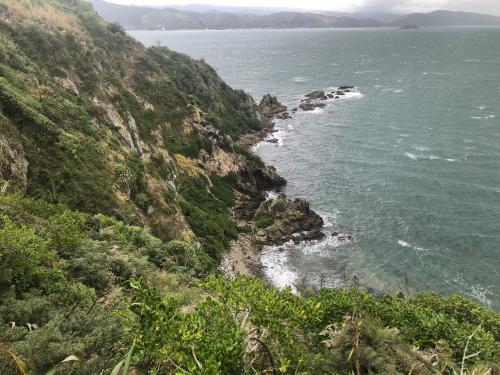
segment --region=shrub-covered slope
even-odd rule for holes
[[[263,281],[242,277],[227,282],[215,271],[221,256],[240,232],[253,232],[255,224],[282,232],[280,225],[259,218],[251,222],[260,198],[241,204],[246,196],[261,197],[261,190],[281,184],[282,180],[247,148],[235,142],[239,137],[262,126],[252,98],[227,86],[208,65],[161,47],[147,49],[126,35],[120,27],[103,22],[85,1],[75,0],[0,0],[0,374],[110,374],[130,352],[130,374],[238,374],[242,373],[369,374],[498,373],[499,315],[461,297],[444,298],[427,293],[413,298],[375,297],[357,289],[305,291],[303,297],[266,287]],[[233,212],[254,225],[236,227]]]
[[[189,194],[215,196],[206,186],[212,186],[211,175],[225,176],[247,168],[246,157],[238,154],[232,143],[242,134],[261,127],[253,100],[244,93],[229,88],[208,65],[164,48],[146,48],[125,34],[119,26],[101,21],[87,2],[67,0],[1,0],[0,6],[0,153],[2,164],[1,177],[10,184],[9,189],[22,188],[30,196],[91,213],[101,212],[120,217],[123,221],[147,226],[164,239],[193,239],[193,231],[201,238],[213,237],[215,241],[224,243],[233,236],[234,228],[221,213],[231,201],[221,201],[210,207],[189,199]],[[213,228],[199,229],[189,225],[205,214],[214,219]],[[179,195],[190,200],[190,206],[180,203]]]

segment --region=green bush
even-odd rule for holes
[[[255,224],[257,228],[261,229],[266,228],[274,224],[275,221],[271,214],[264,212],[258,212],[255,217]]]
[[[17,292],[21,293],[31,288],[38,288],[46,290],[50,289],[52,284],[61,279],[63,275],[60,269],[62,264],[57,257],[57,253],[50,249],[48,241],[39,235],[31,228],[27,226],[14,223],[7,215],[0,215],[0,273],[1,277],[0,284],[4,287],[11,285],[14,286]]]
[[[182,182],[180,190],[181,199],[179,201],[182,211],[194,233],[203,240],[203,248],[208,255],[217,261],[220,260],[223,251],[229,248],[229,244],[231,240],[236,239],[238,234],[236,225],[229,215],[229,207],[221,198],[225,199],[229,202],[232,196],[232,192],[228,186],[223,183],[223,179],[217,179],[218,184],[216,189],[219,199],[208,187],[208,182],[204,177],[198,176],[196,177],[185,177]]]

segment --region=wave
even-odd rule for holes
[[[336,100],[355,99],[360,99],[366,96],[362,93],[358,91],[354,91],[352,92],[346,92],[345,95],[341,96],[337,99]]]
[[[425,146],[417,145],[412,145],[412,148],[417,151],[430,151],[430,148]]]
[[[423,160],[440,160],[450,162],[456,162],[457,160],[458,159],[450,158],[444,158],[437,156],[430,154],[432,155],[415,154],[408,152],[403,153],[409,158],[416,161]]]
[[[294,285],[297,281],[299,276],[296,272],[292,271],[288,265],[288,255],[286,250],[273,247],[265,247],[261,254],[261,262],[265,276],[274,286],[280,289],[291,286],[292,292],[297,293],[297,289]]]
[[[493,295],[493,287],[487,288],[481,286],[473,285],[465,280],[463,273],[458,273],[456,277],[452,279],[452,282],[459,287],[462,292],[472,298],[491,308],[492,300],[487,295]]]
[[[308,81],[309,79],[305,77],[298,76],[296,77],[291,78],[291,81],[299,83]]]
[[[496,118],[496,115],[488,115],[484,116],[470,116],[471,119],[478,120],[483,120],[492,119]]]
[[[410,248],[417,251],[431,251],[428,249],[420,247],[410,244],[407,242],[402,240],[398,240],[398,244],[402,246],[403,247]]]

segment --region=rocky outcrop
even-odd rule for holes
[[[291,117],[287,110],[287,107],[278,101],[276,97],[271,96],[270,94],[265,94],[257,108],[257,114],[263,124],[262,129],[244,135],[240,138],[239,143],[247,147],[252,147],[261,141],[270,133],[274,131],[275,119],[290,119]]]
[[[17,190],[25,191],[27,187],[27,179],[28,163],[21,145],[10,141],[2,131],[0,131],[0,189],[12,188]],[[3,124],[0,124],[0,130],[3,130]],[[4,185],[7,180],[10,186]]]
[[[324,91],[319,90],[315,90],[315,91],[305,95],[306,98],[312,100],[326,100],[327,98]]]
[[[303,111],[312,111],[318,108],[322,108],[326,107],[325,101],[331,99],[338,99],[347,94],[345,93],[355,92],[355,86],[345,85],[340,86],[334,91],[327,93],[321,90],[316,90],[309,93],[304,96],[305,98],[300,101],[299,108]],[[291,113],[296,113],[293,109]]]
[[[278,101],[276,97],[271,96],[270,94],[265,94],[262,99],[258,106],[258,112],[264,117],[272,119],[276,117],[279,118],[285,118],[290,116],[287,111],[287,107]]]
[[[96,97],[92,99],[95,106],[102,109],[110,123],[112,129],[117,135],[120,140],[125,144],[132,149],[136,151],[140,154],[142,154],[142,150],[140,145],[139,140],[138,132],[135,120],[128,112],[127,122],[123,121],[122,117],[120,115],[113,105],[101,102]]]
[[[327,104],[314,102],[308,100],[301,103],[300,102],[299,108],[303,110],[304,111],[312,111],[317,108],[323,108],[327,106],[325,105]]]
[[[273,223],[258,233],[258,239],[266,245],[280,245],[291,240],[298,242],[304,240],[317,240],[326,237],[320,230],[323,226],[323,219],[316,213],[310,209],[308,202],[302,199],[297,199],[291,200],[285,194],[281,194],[276,197],[263,202],[257,212],[256,217],[267,217],[272,219]]]

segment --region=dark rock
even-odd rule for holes
[[[291,110],[292,112],[293,113],[297,112],[298,108],[294,108]]]
[[[334,232],[336,231],[332,232],[332,236],[336,237],[337,235],[338,237],[338,232]]]
[[[325,234],[319,229],[314,229],[306,234],[305,239],[309,241],[318,240],[325,238]]]
[[[337,95],[333,98],[338,99],[341,97]]]
[[[263,116],[268,118],[272,118],[287,111],[287,107],[282,104],[278,101],[276,97],[271,96],[270,94],[265,94],[258,106],[258,112]]]
[[[270,216],[274,219],[274,224],[266,228],[266,244],[275,245],[280,245],[290,240],[297,243],[305,239],[314,240],[323,238],[324,234],[320,230],[323,226],[323,219],[313,211],[311,210],[307,201],[301,199],[289,200],[285,194],[280,194],[278,197],[270,199],[262,203],[257,212],[266,214]],[[303,232],[308,232],[304,236]]]
[[[305,95],[306,98],[314,100],[320,99],[321,100],[325,100],[326,98],[325,92],[320,90],[317,90]]]
[[[303,110],[304,111],[311,111],[315,109],[315,105],[313,103],[309,102],[304,102],[300,104],[299,108]]]
[[[354,89],[354,86],[345,85],[341,85],[343,86],[338,87],[338,90],[344,91]]]
[[[331,99],[332,98],[335,96],[332,94],[327,94],[327,97]]]
[[[286,119],[290,119],[292,118],[289,113],[285,111],[285,112],[280,113],[276,115],[276,118],[286,120]]]
[[[343,96],[345,95],[345,92],[342,91],[338,91],[337,90],[336,95]]]
[[[270,139],[266,140],[266,144],[267,143],[275,144],[278,143],[278,139],[272,138],[274,139]]]

